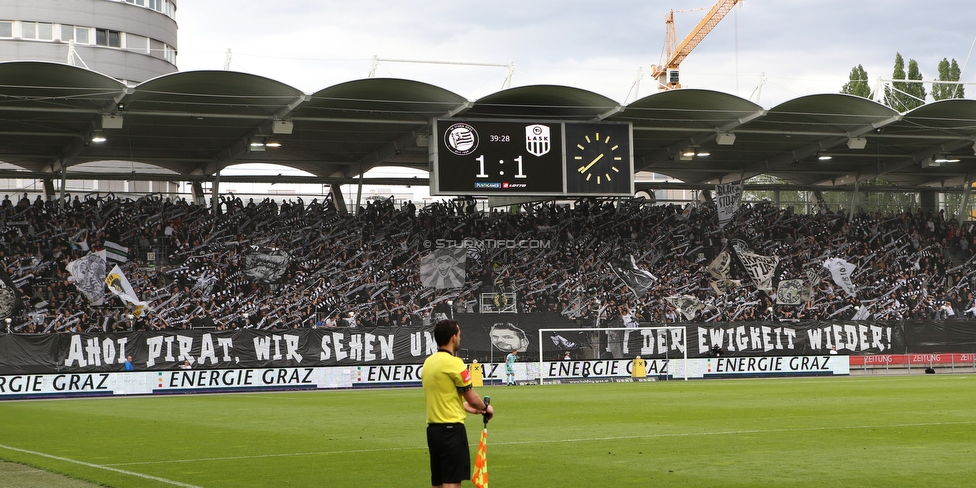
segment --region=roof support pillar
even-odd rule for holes
[[[960,226],[968,219],[970,211],[970,204],[973,182],[973,176],[971,173],[966,176],[962,193],[962,199],[959,210],[957,214],[957,221]]]
[[[192,196],[194,204],[202,206],[206,204],[206,196],[205,196],[202,184],[200,181],[192,181],[191,186]]]
[[[925,213],[935,213],[937,206],[937,193],[933,190],[919,191],[919,198],[920,210]]]
[[[66,180],[66,169],[67,165],[62,162],[61,167],[61,183],[60,188],[59,207],[63,210],[66,204],[65,200]]]
[[[215,216],[220,213],[219,190],[220,174],[220,170],[219,165],[215,172],[214,177],[212,184],[211,208]]]
[[[362,195],[364,175],[363,161],[360,158],[358,174],[358,178],[357,195],[355,205],[355,210],[354,214],[359,217],[361,214],[360,210],[362,205]]]
[[[337,183],[332,183],[330,186],[330,193],[334,207],[338,214],[343,215],[347,214],[348,212],[341,189],[341,184]]]
[[[43,184],[43,188],[45,200],[52,200],[55,196],[55,190],[54,183],[52,178],[45,178],[42,180]]]
[[[851,198],[850,208],[848,212],[847,217],[848,222],[852,222],[858,204],[859,182],[859,178],[855,178],[854,187]]]

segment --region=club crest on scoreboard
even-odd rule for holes
[[[479,144],[479,136],[477,130],[469,124],[463,123],[457,123],[448,127],[444,134],[445,145],[453,153],[460,156],[470,154],[476,150]]]
[[[549,153],[551,149],[551,130],[549,126],[538,124],[534,124],[526,126],[526,151],[530,154],[539,157]]]

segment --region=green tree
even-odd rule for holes
[[[922,80],[916,60],[910,59],[908,73],[905,70],[904,60],[900,53],[896,53],[895,62],[892,77],[892,87],[885,91],[885,101],[888,106],[900,112],[905,112],[924,104],[925,92],[924,88],[920,82],[915,83],[898,80]]]
[[[932,95],[935,100],[940,100],[954,98],[964,98],[964,89],[963,85],[933,83]],[[938,81],[951,81],[955,82],[959,81],[961,71],[955,59],[950,61],[945,58],[939,63],[938,70],[939,74]]]
[[[851,70],[849,79],[850,81],[843,86],[841,90],[841,93],[853,95],[865,98],[872,98],[872,93],[868,83],[868,75],[863,66],[859,64]]]
[[[907,76],[908,80],[915,80],[918,82],[907,82],[907,90],[908,96],[906,102],[906,111],[913,109],[924,104],[926,96],[926,91],[921,81],[923,78],[917,63],[914,59],[909,59],[908,70]]]

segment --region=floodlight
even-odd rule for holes
[[[106,141],[107,140],[101,130],[94,130],[91,137],[91,142],[96,143],[101,143]]]

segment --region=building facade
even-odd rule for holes
[[[161,75],[176,72],[177,43],[176,0],[0,0],[0,61],[42,61],[66,63],[85,67],[117,79],[129,85],[134,85]]]

